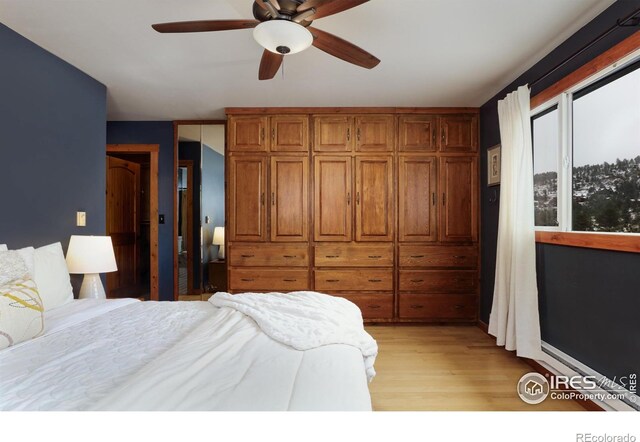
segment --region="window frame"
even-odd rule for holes
[[[572,216],[573,140],[572,113],[573,94],[588,87],[610,75],[640,61],[640,36],[633,35],[592,61],[566,77],[531,99],[532,107],[530,117],[533,125],[533,118],[557,104],[559,112],[559,135],[560,139],[558,157],[558,226],[535,226],[536,242],[560,245],[640,253],[640,233],[612,232],[584,232],[572,230]]]

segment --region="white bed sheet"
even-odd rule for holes
[[[45,335],[30,341],[30,345],[11,347],[0,352],[0,410],[349,410],[371,410],[371,404],[362,355],[357,348],[345,345],[330,345],[306,351],[298,351],[272,340],[261,331],[253,320],[234,310],[215,307],[207,302],[126,302],[116,307],[99,302],[92,306],[75,304],[64,312],[51,313],[53,323]]]

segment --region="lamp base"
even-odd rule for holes
[[[225,258],[225,250],[224,246],[219,246],[218,254],[218,258],[221,260],[224,260]]]
[[[79,295],[79,299],[106,299],[106,295],[99,274],[85,274]]]

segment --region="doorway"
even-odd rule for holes
[[[158,277],[158,163],[159,145],[107,145],[106,200],[106,234],[112,238],[118,271],[107,274],[106,294],[108,298],[138,298],[142,300],[159,300]]]

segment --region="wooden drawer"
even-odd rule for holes
[[[472,320],[476,318],[477,314],[477,297],[474,295],[458,295],[436,294],[432,295],[416,294],[399,294],[399,317],[405,319],[465,319]]]
[[[400,270],[399,275],[399,290],[405,292],[438,293],[475,293],[477,285],[477,271],[468,271],[446,270],[442,271],[434,270]]]
[[[393,315],[394,299],[393,294],[345,294],[340,296],[345,298],[357,305],[360,309],[362,313],[363,319],[392,319]]]
[[[325,244],[315,246],[315,265],[318,267],[392,267],[394,259],[393,252],[393,244],[375,245],[337,245]]]
[[[276,291],[285,292],[303,290],[309,290],[309,279],[307,270],[289,270],[255,269],[232,269],[230,272],[229,285],[231,290],[238,291],[256,290],[261,291]]]
[[[478,260],[478,250],[476,246],[437,246],[401,245],[399,248],[399,265],[402,267],[439,267],[462,268],[467,268],[476,269]]]
[[[315,270],[315,290],[332,292],[339,291],[393,291],[393,269],[368,269],[330,270]]]
[[[264,244],[234,244],[229,247],[229,262],[232,267],[307,267],[309,263],[308,245],[304,244],[276,244],[272,245]]]

